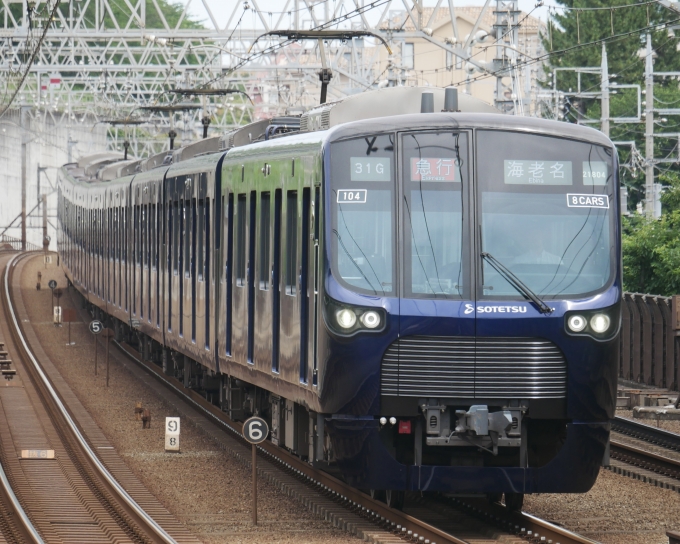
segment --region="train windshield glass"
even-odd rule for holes
[[[608,284],[613,270],[614,251],[610,243],[613,235],[614,219],[610,211],[614,196],[613,158],[609,149],[596,145],[553,137],[495,131],[479,131],[477,142],[478,186],[481,224],[481,250],[490,253],[539,296],[551,298],[589,294],[602,289]],[[517,297],[521,295],[484,260],[483,265],[483,295]]]
[[[402,138],[401,175],[404,187],[403,206],[404,295],[410,298],[460,298],[464,291],[463,256],[467,253],[462,242],[468,237],[463,235],[467,229],[463,222],[463,192],[467,193],[467,134],[448,131],[432,133],[422,132],[404,134]]]
[[[331,200],[332,218],[331,245],[333,257],[333,273],[336,278],[354,291],[382,295],[394,294],[394,215],[394,197],[396,176],[394,170],[394,135],[388,134],[343,141],[333,144],[331,151],[332,169]]]

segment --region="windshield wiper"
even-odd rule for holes
[[[553,310],[542,300],[525,284],[498,260],[488,252],[482,252],[481,257],[487,260],[492,267],[507,281],[518,291],[534,303],[542,314],[550,314]]]

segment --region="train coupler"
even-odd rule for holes
[[[464,410],[454,406],[447,406],[430,398],[429,401],[421,404],[421,410],[425,418],[426,444],[430,446],[475,446],[497,455],[499,447],[521,447],[521,431],[523,415],[527,408],[524,404],[516,401],[495,407],[486,405],[473,405]]]

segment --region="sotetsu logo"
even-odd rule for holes
[[[476,307],[477,313],[526,313],[527,309],[526,306],[516,306],[494,305],[481,305]],[[464,314],[467,315],[472,313],[475,311],[475,307],[471,304],[467,303],[465,305]]]

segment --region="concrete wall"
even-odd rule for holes
[[[27,142],[27,214],[38,203],[37,166],[48,168],[41,175],[40,193],[48,193],[48,234],[52,240],[49,249],[56,250],[56,210],[57,196],[56,189],[57,171],[68,159],[70,150],[73,162],[85,155],[106,150],[106,125],[93,126],[95,120],[78,115],[70,119],[66,114],[48,113],[30,108],[24,110],[24,129],[22,129],[21,112],[18,108],[7,111],[0,119],[0,233],[21,213],[21,152],[22,132]],[[42,208],[36,208],[27,221],[27,241],[42,247]],[[22,237],[20,218],[5,234],[18,238]]]

